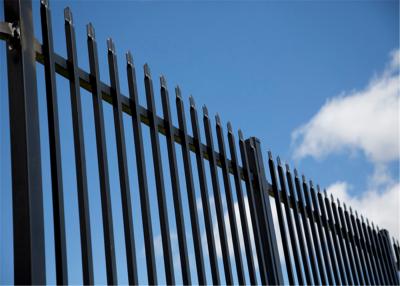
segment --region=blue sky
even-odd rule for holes
[[[63,13],[64,7],[70,6],[73,13],[78,46],[79,66],[88,71],[86,39],[86,23],[93,22],[99,49],[100,71],[102,80],[109,83],[106,49],[106,39],[111,36],[115,42],[119,64],[121,89],[123,94],[128,95],[125,68],[125,52],[131,49],[136,64],[141,104],[145,105],[142,65],[147,62],[152,71],[158,113],[162,110],[159,95],[158,75],[166,75],[170,92],[173,119],[177,126],[174,102],[173,87],[179,83],[187,108],[189,94],[193,95],[199,108],[205,103],[211,115],[219,113],[224,124],[230,119],[235,130],[241,128],[246,136],[258,136],[265,151],[269,149],[321,185],[361,210],[369,209],[374,220],[381,223],[399,236],[398,224],[373,211],[374,207],[387,208],[388,214],[399,211],[399,105],[398,59],[399,39],[399,1],[266,2],[159,1],[51,1],[54,44],[57,53],[66,56]],[[8,242],[11,236],[8,114],[5,68],[5,46],[1,42],[0,65],[0,127],[0,184],[2,191],[0,195],[0,254],[0,266],[0,282],[11,282],[10,266],[11,248]],[[72,158],[63,161],[63,177],[66,190],[65,202],[70,211],[66,217],[70,259],[80,260],[79,251],[78,220],[68,82],[57,76],[61,133],[63,158]],[[100,216],[95,139],[91,98],[87,92],[82,91],[82,99],[88,168],[92,218]],[[41,110],[41,131],[46,223],[46,238],[51,240],[51,205],[48,148],[43,84],[38,84]],[[113,191],[114,220],[120,282],[125,282],[122,216],[119,212],[119,191],[117,186]],[[107,103],[105,110],[111,182],[118,186],[117,164],[111,107]],[[133,199],[135,226],[140,224],[135,161],[132,143],[128,143],[127,151]],[[100,282],[104,281],[101,223],[92,226],[95,266]],[[34,0],[35,35],[40,40],[39,2]],[[71,266],[70,282],[80,282],[80,262]],[[48,247],[48,282],[55,281],[51,263],[54,250]],[[126,142],[133,142],[132,129],[128,117],[125,117]],[[165,150],[162,157],[164,164],[164,179],[169,189],[167,155]],[[158,214],[153,212],[155,236],[159,233]],[[143,241],[140,230],[136,228],[135,233],[138,249]],[[154,187],[151,164],[148,164],[149,185]],[[38,79],[43,82],[43,67],[38,64]],[[151,162],[151,150],[146,150],[146,161]],[[144,265],[143,257],[138,250],[138,263]],[[171,229],[174,230],[174,215],[170,212]],[[145,270],[141,268],[140,279],[146,279]],[[147,143],[149,141],[148,130],[144,129]],[[157,267],[164,269],[160,258]],[[156,200],[155,191],[149,195]],[[161,147],[166,150],[164,138]],[[159,269],[161,282],[163,273]]]

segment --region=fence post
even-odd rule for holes
[[[249,159],[249,166],[250,170],[253,175],[254,195],[256,203],[257,213],[259,220],[263,249],[267,271],[268,280],[268,284],[279,285],[284,284],[278,250],[277,242],[269,197],[269,189],[270,187],[266,179],[265,171],[261,149],[260,140],[254,136],[245,141],[246,145],[246,152]]]
[[[5,20],[20,29],[19,39],[14,38],[12,42],[8,42],[7,58],[10,124],[12,179],[13,205],[14,264],[14,284],[45,284],[45,263],[43,207],[40,146],[38,104],[36,78],[34,39],[32,13],[32,0],[4,0],[4,7]]]

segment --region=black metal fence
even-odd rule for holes
[[[57,284],[68,284],[68,272],[63,185],[60,143],[60,133],[56,86],[56,73],[69,80],[77,183],[83,283],[95,284],[93,265],[91,229],[89,214],[89,201],[80,88],[92,93],[100,189],[107,283],[117,284],[116,258],[110,193],[114,187],[110,185],[103,108],[104,101],[112,105],[116,140],[128,279],[130,284],[138,284],[138,270],[131,202],[131,193],[139,191],[142,227],[144,238],[148,284],[158,284],[146,164],[152,164],[154,170],[166,283],[175,284],[174,257],[171,248],[170,220],[175,219],[178,240],[180,267],[183,283],[221,284],[221,272],[227,285],[237,282],[243,284],[399,284],[400,244],[392,240],[386,230],[380,230],[346,206],[322,193],[319,188],[277,160],[277,167],[270,152],[268,162],[271,182],[268,182],[259,140],[253,137],[245,140],[240,130],[237,140],[229,122],[227,128],[228,146],[220,118],[216,115],[216,128],[218,151],[214,146],[212,125],[206,106],[202,116],[206,141],[201,143],[200,124],[194,100],[190,97],[190,118],[193,134],[187,132],[184,103],[179,87],[175,88],[179,126],[173,126],[168,90],[165,78],[160,77],[160,91],[163,115],[157,115],[152,79],[149,67],[144,65],[144,79],[147,108],[140,105],[132,54],[126,54],[126,72],[130,96],[121,95],[114,43],[110,38],[107,42],[110,86],[100,80],[97,47],[94,29],[90,23],[87,27],[87,43],[90,66],[90,72],[78,68],[74,26],[70,8],[65,9],[65,35],[68,55],[65,59],[54,52],[50,11],[47,0],[42,0],[40,4],[43,44],[39,43],[33,36],[32,2],[23,0],[4,0],[5,22],[0,24],[0,38],[7,41],[7,61],[10,117],[13,212],[14,282],[18,284],[46,283],[43,203],[36,72],[36,61],[44,65],[50,153],[56,273]],[[196,205],[195,184],[198,180],[201,197],[208,253],[207,262],[204,257],[198,211]],[[127,153],[135,151],[139,190],[132,189],[129,183]],[[134,150],[127,150],[123,117],[123,112],[131,117],[134,139]],[[145,162],[142,124],[149,126],[153,162]],[[197,281],[191,279],[187,241],[189,235],[193,240]],[[185,181],[190,217],[184,217],[181,184],[181,180]],[[219,269],[214,223],[218,228],[218,241],[222,251],[223,271]],[[166,196],[173,197],[174,218],[168,217]],[[183,172],[179,171],[176,147],[178,143],[182,152]],[[169,174],[165,174],[162,159],[163,152],[168,154]],[[214,198],[216,221],[212,216],[209,187]],[[224,210],[225,202],[229,219],[230,232],[227,231]],[[160,135],[165,137],[167,150],[161,150]],[[229,245],[232,241],[235,264],[231,263]],[[212,281],[206,280],[206,268],[211,270]],[[185,229],[185,220],[190,220],[191,234]],[[170,178],[171,190],[165,187],[165,178]],[[192,163],[191,153],[195,153],[196,169]],[[207,185],[206,173],[210,174],[211,186]]]

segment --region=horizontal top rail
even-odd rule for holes
[[[66,59],[54,52],[54,59],[56,68],[56,72],[67,79],[71,79],[71,77]],[[90,81],[90,74],[78,67],[78,73],[80,86],[87,91],[92,92],[92,87]],[[111,87],[100,80],[100,85],[102,97],[108,103],[112,104]],[[36,38],[34,48],[36,55],[36,59],[39,63],[44,64],[44,57],[42,45]],[[149,126],[150,113],[144,106],[138,105],[141,122]],[[121,93],[122,111],[132,116],[129,98]],[[159,133],[166,135],[166,126],[163,118],[157,115],[156,116],[156,123]],[[176,143],[181,144],[180,128],[172,125],[172,132]],[[191,152],[197,152],[196,147],[192,136],[188,135],[189,147]],[[205,159],[209,160],[208,146],[202,143],[201,144],[201,151]],[[221,156],[217,151],[212,150],[214,153],[217,161],[217,165],[221,167]],[[229,171],[233,175],[233,169],[231,160],[227,159]],[[239,166],[240,175],[243,180],[244,177],[243,168]]]

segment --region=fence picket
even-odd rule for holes
[[[171,181],[174,204],[179,247],[181,268],[183,280],[183,284],[191,284],[190,270],[187,247],[185,227],[184,223],[182,205],[181,193],[179,181],[178,167],[176,160],[176,154],[170,107],[168,91],[165,78],[161,75],[160,80],[160,90],[162,101],[164,119],[166,123],[166,137],[170,170],[171,176]]]
[[[95,127],[99,174],[102,214],[104,241],[106,261],[107,281],[108,284],[117,284],[117,278],[115,256],[115,250],[113,226],[109,176],[105,134],[103,107],[103,102],[100,89],[100,79],[98,59],[97,43],[95,39],[95,32],[91,23],[87,27],[87,36],[89,60],[92,87],[93,104]]]
[[[86,164],[82,118],[82,111],[77,58],[75,36],[75,31],[72,18],[72,13],[68,7],[64,9],[65,27],[65,33],[67,46],[68,62],[68,66],[73,78],[69,81],[70,85],[72,115],[75,151],[75,159],[78,193],[79,215],[80,221],[81,243],[83,275],[83,284],[94,284],[93,271],[92,248],[89,209],[87,179]]]
[[[60,135],[58,112],[58,105],[56,87],[56,78],[51,20],[51,15],[48,0],[42,0],[40,5],[43,45],[43,50],[45,57],[44,65],[45,69],[46,96],[47,102],[48,125],[51,168],[52,196],[53,209],[54,229],[55,254],[56,266],[56,280],[58,284],[68,284],[67,260],[66,245],[65,223],[64,212],[64,200],[63,181],[62,177]]]

